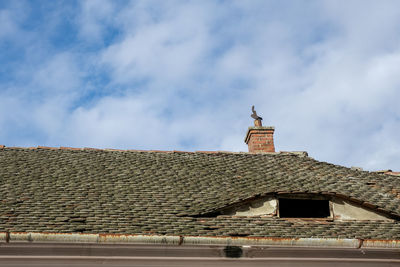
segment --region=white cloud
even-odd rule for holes
[[[46,96],[52,96],[60,94],[64,94],[64,97],[70,98],[74,95],[74,91],[79,90],[80,84],[81,86],[80,80],[82,75],[79,70],[74,56],[68,53],[61,53],[52,56],[37,69],[33,76],[33,83],[31,87],[42,91],[46,91],[50,92]]]
[[[79,35],[82,39],[90,43],[99,42],[103,43],[104,34],[106,33],[106,29],[108,25],[112,24],[115,9],[113,1],[105,0],[85,0],[78,3],[82,6],[80,7],[81,13],[78,15]]]
[[[198,11],[195,5],[183,5],[173,9],[167,9],[168,15],[161,19],[155,19],[151,21],[147,21],[139,28],[128,29],[125,33],[125,38],[107,48],[102,55],[102,62],[110,67],[113,77],[113,83],[128,83],[137,80],[143,79],[170,86],[173,84],[181,84],[193,77],[195,73],[201,71],[200,67],[204,67],[202,61],[209,47],[208,42],[209,42],[206,24],[207,18],[202,7]],[[130,15],[134,16],[135,8]]]

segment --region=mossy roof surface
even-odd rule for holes
[[[211,153],[151,152],[96,150],[0,148],[0,231],[25,232],[73,232],[98,233],[155,234],[217,236],[307,237],[371,238],[376,239],[400,239],[400,225],[398,221],[352,221],[348,222],[310,221],[257,217],[206,216],[212,212],[236,203],[259,196],[289,192],[297,192],[338,195],[373,207],[389,215],[400,216],[400,177],[355,170],[318,161],[300,154],[286,153],[255,154],[243,153]]]

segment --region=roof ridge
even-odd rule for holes
[[[0,145],[0,149],[28,149],[32,150],[36,149],[59,150],[87,151],[106,151],[129,152],[137,152],[160,153],[186,153],[217,154],[235,154],[258,155],[294,155],[302,157],[308,157],[308,153],[305,151],[288,151],[270,152],[252,153],[241,151],[225,151],[221,150],[207,151],[200,150],[192,151],[170,150],[157,150],[151,149],[147,150],[133,149],[126,149],[104,148],[97,148],[85,147],[81,148],[75,147],[66,147],[62,146],[58,147],[45,146],[29,147],[18,147],[16,146],[12,147],[8,147],[4,145]]]

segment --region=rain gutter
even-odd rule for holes
[[[400,248],[400,240],[353,239],[319,238],[284,238],[262,237],[220,237],[198,236],[179,236],[157,235],[137,235],[115,234],[97,234],[75,233],[15,232],[0,232],[0,242],[8,243],[31,242],[46,242],[69,243],[97,243],[110,244],[114,243],[147,244],[178,245],[212,245],[235,246],[273,246],[296,247],[327,247],[350,248]]]

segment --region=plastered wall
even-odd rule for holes
[[[334,219],[337,220],[390,220],[390,218],[372,211],[365,208],[343,200],[339,199],[333,199],[331,200]]]
[[[264,198],[253,201],[237,207],[233,207],[223,211],[223,214],[227,215],[238,216],[262,216],[260,215],[271,216],[276,215],[277,207],[277,201],[276,199],[272,197],[267,197],[269,198]]]

